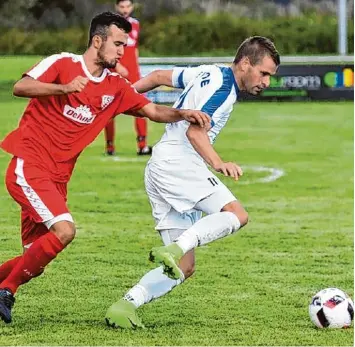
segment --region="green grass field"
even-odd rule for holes
[[[145,330],[123,331],[108,329],[103,320],[107,307],[120,297],[148,270],[154,267],[147,260],[149,249],[161,243],[155,231],[143,182],[143,172],[146,160],[137,160],[135,153],[135,138],[132,119],[124,117],[117,118],[119,162],[103,156],[104,143],[102,135],[82,154],[69,187],[69,205],[78,227],[77,238],[47,269],[44,275],[19,289],[11,325],[0,324],[0,345],[241,345],[353,346],[353,327],[345,330],[319,330],[313,327],[308,316],[308,304],[314,292],[327,287],[338,287],[353,295],[353,103],[242,103],[236,107],[231,120],[216,142],[216,148],[225,160],[236,161],[247,169],[239,184],[227,179],[222,179],[248,209],[251,223],[238,233],[197,250],[197,270],[193,277],[166,296],[140,309],[140,314],[146,326]],[[0,59],[0,113],[1,117],[0,138],[16,126],[27,101],[11,97],[10,85],[35,61],[31,59]],[[0,187],[0,263],[20,253],[19,208],[8,195],[3,183]],[[258,181],[270,173],[252,171],[253,165],[284,170],[284,176],[268,184]],[[157,142],[163,131],[163,125],[150,124],[150,143]],[[0,152],[0,171],[3,178],[10,157]]]

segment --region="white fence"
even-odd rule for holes
[[[231,63],[235,57],[159,57],[157,58],[140,58],[139,60],[140,64],[182,64],[200,64],[223,63]],[[349,63],[354,64],[354,55],[338,55],[336,56],[281,56],[281,64],[330,64]]]

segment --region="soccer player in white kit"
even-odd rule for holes
[[[229,67],[213,65],[204,65],[189,68],[177,67],[172,70],[157,70],[134,84],[138,92],[147,92],[162,84],[185,89],[174,105],[175,108],[201,110],[211,116],[211,127],[202,128],[183,121],[167,124],[165,132],[160,141],[154,146],[153,154],[146,167],[145,174],[145,183],[157,229],[165,246],[153,248],[150,253],[150,260],[160,265],[143,276],[139,282],[127,292],[125,296],[109,308],[106,314],[106,322],[110,327],[133,328],[144,326],[135,311],[138,307],[166,294],[193,274],[195,262],[194,249],[235,232],[248,223],[248,215],[241,204],[232,193],[209,168],[237,180],[242,174],[241,168],[236,164],[223,161],[212,146],[218,134],[227,123],[240,91],[256,95],[269,86],[271,75],[275,74],[280,62],[279,54],[271,41],[265,37],[256,36],[246,39],[238,48],[233,64]],[[207,214],[202,219],[202,213]]]

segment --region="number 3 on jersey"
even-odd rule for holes
[[[201,84],[201,88],[209,84],[210,82],[210,78],[209,80],[210,74],[210,72],[204,72],[203,74],[202,72],[201,80],[202,78]]]

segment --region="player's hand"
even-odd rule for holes
[[[82,76],[78,76],[75,78],[69,83],[65,85],[63,85],[63,90],[64,94],[69,94],[77,92],[81,92],[85,87],[89,81],[89,79]]]
[[[210,127],[211,119],[207,114],[201,111],[195,110],[180,110],[181,112],[181,116],[187,121],[193,124],[197,124],[201,126],[202,128],[206,127]]]
[[[213,168],[215,169],[214,170],[220,173],[223,173],[225,176],[230,177],[237,181],[239,178],[239,177],[243,175],[243,171],[242,171],[241,167],[234,163],[230,162],[225,162],[227,163],[222,163]]]

